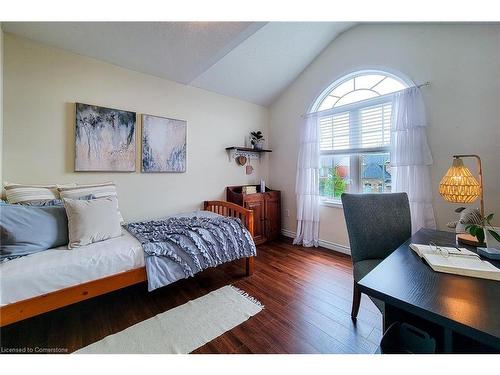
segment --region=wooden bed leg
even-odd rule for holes
[[[246,263],[246,276],[249,276],[253,274],[254,270],[254,257],[249,257],[245,259]]]

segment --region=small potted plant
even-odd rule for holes
[[[254,149],[259,150],[263,149],[264,143],[265,140],[261,131],[254,131],[250,133],[251,137],[251,143]]]
[[[500,235],[497,231],[497,229],[492,226],[491,222],[495,214],[491,213],[490,214],[481,218],[481,222],[478,224],[470,224],[465,227],[465,230],[473,236],[477,238],[478,242],[482,243],[486,242],[487,247],[489,247],[488,242],[492,242],[492,238],[493,239],[500,243]]]

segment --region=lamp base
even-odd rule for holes
[[[479,246],[483,247],[486,245],[485,244],[478,241],[477,238],[467,233],[460,233],[456,235],[456,237],[457,241],[466,245],[478,247]]]

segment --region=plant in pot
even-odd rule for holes
[[[251,143],[254,149],[260,150],[263,149],[264,143],[265,140],[261,131],[254,131],[250,133],[251,137]]]
[[[486,242],[487,247],[491,247],[488,243],[492,243],[493,239],[498,242],[500,242],[500,235],[497,230],[497,229],[492,226],[491,222],[495,214],[491,213],[488,215],[482,217],[479,224],[470,224],[465,227],[465,230],[473,236],[477,238],[477,239],[481,244]]]

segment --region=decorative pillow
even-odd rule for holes
[[[35,206],[39,207],[46,206],[64,206],[62,199],[53,199],[49,200],[44,200],[38,201],[24,202],[20,204],[31,206]],[[87,200],[96,199],[96,197],[92,194],[88,195],[87,195],[77,198],[80,200]]]
[[[119,218],[117,214],[118,208],[118,202],[116,196],[108,196],[110,197],[99,198],[91,200],[79,200],[63,198],[64,205],[68,219],[68,230],[69,240],[68,247],[69,249],[82,246],[112,238],[121,236],[122,233]]]
[[[5,191],[6,197],[8,203],[21,203],[35,201],[58,199],[59,197],[58,187],[67,187],[76,186],[76,184],[58,185],[32,185],[24,184],[6,183],[5,187]]]
[[[70,199],[77,199],[83,196],[91,194],[96,198],[99,198],[112,196],[117,197],[116,185],[112,182],[105,182],[107,183],[95,184],[81,185],[77,185],[73,187],[62,187],[58,188],[61,199],[69,198]],[[125,222],[118,207],[117,209],[118,215],[121,223]]]
[[[472,207],[467,208],[463,207],[458,207],[460,208],[455,209],[455,212],[460,214],[459,220],[457,221],[447,223],[447,227],[454,228],[456,233],[466,233],[465,227],[469,224],[481,224],[481,215],[479,209]]]
[[[66,214],[64,207],[59,206],[41,207],[37,207],[14,204],[6,204],[0,203],[0,260],[4,260],[34,253],[56,247],[64,245],[68,243],[68,226]]]

